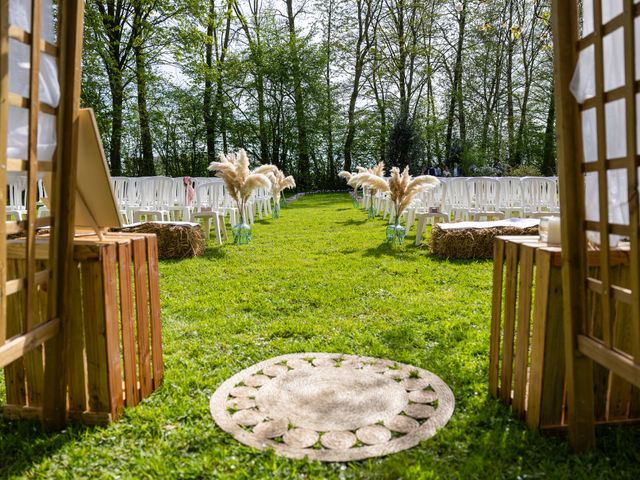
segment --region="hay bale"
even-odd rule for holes
[[[495,237],[505,235],[538,235],[538,229],[539,219],[510,219],[505,221],[491,222],[461,222],[457,224],[435,224],[431,233],[431,249],[433,254],[452,259],[493,259],[493,247]]]
[[[176,259],[189,258],[203,255],[205,249],[206,243],[205,235],[200,225],[196,223],[184,222],[147,222],[130,225],[116,229],[112,229],[112,231],[154,234],[157,236],[158,244],[158,255],[160,259]]]

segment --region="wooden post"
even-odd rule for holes
[[[554,0],[552,6],[552,17],[554,41],[554,62],[556,89],[557,135],[557,149],[562,217],[562,265],[566,379],[567,387],[568,421],[570,428],[570,440],[574,448],[579,451],[592,447],[595,441],[593,420],[592,361],[578,351],[577,335],[586,319],[586,245],[583,238],[575,239],[576,235],[583,235],[584,207],[584,178],[579,163],[581,144],[578,140],[579,117],[577,105],[569,90],[574,68],[577,62],[576,45],[578,38],[578,19],[577,2],[573,0]]]
[[[490,344],[489,384],[489,393],[496,399],[498,395],[499,374],[500,342],[502,307],[504,259],[505,241],[501,238],[496,238],[494,245],[493,274],[492,312]]]
[[[43,422],[47,428],[54,430],[63,428],[66,420],[66,365],[72,354],[72,343],[65,334],[73,311],[74,292],[70,290],[68,279],[73,257],[74,213],[75,209],[77,142],[77,121],[80,98],[81,68],[84,16],[84,3],[80,0],[66,0],[61,3],[59,14],[60,22],[59,28],[60,50],[59,66],[61,89],[61,103],[59,108],[57,162],[53,188],[56,193],[52,199],[52,211],[57,214],[51,243],[50,268],[54,273],[49,284],[49,311],[53,315],[57,314],[61,321],[60,333],[45,344],[45,394],[48,399],[43,408]]]
[[[4,344],[7,337],[7,303],[6,292],[7,266],[6,243],[6,188],[7,142],[8,128],[8,108],[9,76],[8,72],[9,40],[8,36],[9,24],[9,0],[0,0],[0,185],[4,186],[0,190],[0,244],[0,345]]]

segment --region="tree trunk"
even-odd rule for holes
[[[458,117],[460,134],[460,138],[462,142],[462,148],[465,148],[466,134],[466,127],[464,113],[462,94],[462,78],[463,68],[462,64],[464,40],[466,21],[466,15],[467,1],[464,0],[458,21],[459,32],[456,53],[456,58],[454,68],[454,75],[447,119],[446,152],[446,164],[452,167],[451,163],[453,128],[455,120],[456,103],[458,107]]]
[[[215,121],[212,110],[213,83],[211,79],[213,64],[213,42],[215,15],[215,0],[210,0],[209,9],[209,15],[207,24],[205,54],[206,69],[203,96],[203,109],[206,132],[207,155],[208,163],[215,161],[216,157],[215,138]]]
[[[266,107],[265,109],[264,86],[264,81],[262,72],[258,71],[263,67],[260,65],[256,65],[256,85],[258,104],[258,117],[259,125],[260,147],[261,157],[260,162],[264,164],[269,162],[269,146],[268,131],[265,117]]]
[[[331,185],[335,183],[335,178],[336,174],[334,162],[333,124],[333,104],[331,84],[331,73],[330,69],[331,63],[331,50],[332,28],[333,2],[334,1],[330,0],[328,7],[327,35],[326,40],[326,94],[327,122],[327,185]]]
[[[139,173],[143,176],[153,176],[156,174],[153,154],[153,145],[150,127],[150,123],[147,105],[147,86],[146,59],[144,50],[142,16],[140,5],[137,3],[134,9],[134,30],[136,39],[133,44],[136,70],[138,114],[142,149],[142,161],[139,167]]]
[[[551,176],[555,175],[556,169],[555,129],[555,109],[554,86],[552,82],[547,118],[544,139],[542,170],[542,175]]]
[[[514,42],[513,33],[511,29],[513,26],[513,2],[509,1],[509,10],[507,52],[507,62],[506,69],[507,79],[506,83],[507,97],[507,136],[509,165],[516,166],[517,164],[515,160],[514,110],[513,99],[513,81],[512,77],[513,71],[513,64]]]
[[[307,128],[304,108],[304,94],[302,88],[302,83],[300,63],[297,44],[297,38],[295,26],[295,19],[293,11],[293,0],[285,0],[287,5],[287,11],[289,35],[289,49],[291,57],[292,67],[292,74],[294,86],[294,95],[296,119],[298,134],[298,162],[299,188],[303,190],[311,186],[309,149],[307,135]]]
[[[109,158],[111,173],[114,177],[122,175],[121,147],[122,141],[123,115],[123,86],[122,73],[119,69],[111,67],[108,71],[112,105],[112,117],[111,134]]]
[[[348,120],[345,141],[343,148],[344,160],[344,171],[352,171],[352,150],[355,134],[356,127],[355,122],[355,108],[360,89],[360,85],[364,64],[364,59],[361,50],[363,40],[362,23],[359,18],[360,32],[356,45],[356,59],[354,71],[354,76],[347,115]]]

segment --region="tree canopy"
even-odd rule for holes
[[[555,168],[555,128],[549,0],[206,0],[87,0],[82,104],[95,109],[113,175],[207,175],[206,166],[221,153],[245,148],[254,163],[272,163],[297,178],[302,189],[338,186],[337,172],[384,161],[390,166],[409,166],[415,175],[431,166],[451,169],[458,164],[465,174],[501,174],[524,169],[553,175]]]

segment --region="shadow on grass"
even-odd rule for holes
[[[202,258],[209,260],[217,260],[226,258],[226,251],[221,247],[223,246],[215,246],[206,248]]]
[[[32,466],[40,464],[47,458],[53,455],[67,444],[76,441],[81,441],[82,437],[92,429],[82,426],[71,426],[60,432],[46,432],[39,422],[25,421],[10,421],[0,419],[0,470],[0,478],[8,478],[19,477],[27,473]]]
[[[338,225],[347,226],[358,226],[366,224],[369,220],[366,218],[362,219],[364,220],[358,220],[352,219],[341,221],[334,222]]]
[[[371,257],[380,258],[384,256],[388,256],[395,257],[401,259],[408,255],[412,255],[412,253],[409,249],[408,245],[394,245],[385,241],[376,247],[369,248],[362,253],[363,257]]]
[[[468,265],[482,263],[492,262],[492,259],[479,258],[467,259],[462,259],[448,258],[431,253],[429,249],[425,249],[426,257],[431,261],[438,263],[445,263],[457,265]]]

